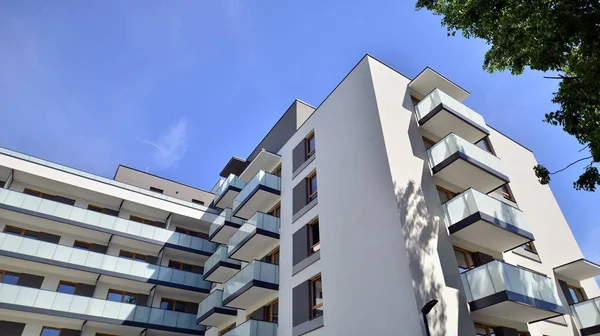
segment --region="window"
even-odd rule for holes
[[[109,301],[127,303],[131,304],[135,304],[136,302],[137,294],[119,290],[109,289],[106,300],[107,299]]]
[[[265,315],[266,321],[276,323],[278,322],[278,299],[270,303],[265,306]]]
[[[93,205],[91,204],[89,204],[87,208],[88,210],[92,211],[106,214],[114,216],[118,216],[119,212],[116,210],[111,209]]]
[[[164,298],[162,298],[161,301],[160,308],[162,309],[175,311],[180,312],[185,312],[185,309],[187,302]]]
[[[1,180],[0,181],[0,188],[3,188],[4,187],[6,182]]]
[[[315,139],[314,132],[312,132],[304,139],[305,147],[305,158],[307,159],[311,157],[315,152]]]
[[[436,186],[437,192],[438,192],[438,196],[440,200],[441,203],[444,203],[449,200],[455,197],[457,194],[449,190],[439,186]]]
[[[0,283],[16,285],[18,282],[19,278],[19,274],[6,271],[2,270],[0,270]]]
[[[324,314],[322,309],[323,305],[322,280],[320,274],[314,278],[310,280],[311,294],[310,292],[312,311],[312,318],[315,318]]]
[[[537,251],[535,246],[533,242],[534,241],[529,241],[531,242],[528,242],[523,245],[523,249],[529,252],[537,254]]]
[[[279,247],[273,251],[268,254],[263,258],[260,260],[262,261],[270,263],[275,265],[279,265],[279,260],[280,254]]]
[[[422,137],[425,147],[426,151],[435,145],[435,142],[425,137]]]
[[[466,271],[474,266],[474,262],[472,252],[466,250],[456,246],[454,246],[454,252],[458,265],[460,273],[462,273]]]
[[[203,205],[204,207],[205,203],[204,202],[196,199],[192,199],[192,201],[191,202],[196,204]]]
[[[314,253],[320,250],[320,241],[319,222],[318,218],[312,222],[308,224],[308,233],[309,251],[309,255]]]
[[[279,218],[281,213],[281,207],[280,203],[278,203],[267,213],[270,215]]]
[[[582,288],[575,287],[570,285],[568,285],[569,293],[570,294],[572,298],[574,303],[579,303],[577,302],[586,301],[585,296]]]
[[[163,190],[158,188],[152,187],[151,185],[150,190],[151,191],[156,192],[162,194],[163,192]]]
[[[58,286],[57,288],[57,292],[67,294],[74,294],[77,286],[77,284],[75,283],[64,281],[60,281]]]
[[[414,105],[416,106],[420,101],[421,100],[411,95],[411,100],[413,104]]]
[[[61,334],[61,329],[49,327],[43,327],[41,332],[40,336],[60,336]]]
[[[59,202],[64,204],[73,205],[75,204],[75,200],[61,196],[44,193],[39,191],[27,188],[25,188],[23,192],[24,193],[29,195],[38,197]]]
[[[232,324],[225,328],[220,331],[218,335],[220,336],[224,335],[228,332],[234,329],[236,325],[235,324],[234,322],[233,324]]]
[[[513,202],[515,202],[515,200],[511,190],[508,184],[506,184],[496,190],[495,192],[499,193],[504,198]]]
[[[494,328],[483,324],[475,323],[475,326],[476,336],[495,336],[495,333]]]
[[[311,202],[312,201],[317,198],[318,194],[317,185],[317,178],[316,171],[312,173],[306,178],[307,180],[307,203]]]
[[[124,250],[120,250],[119,257],[127,259],[129,259],[144,262],[146,262],[148,257],[147,255],[140,254]]]
[[[21,228],[8,225],[6,225],[4,229],[4,232],[8,234],[22,236],[27,238],[36,239],[37,239],[37,232]]]
[[[192,272],[193,268],[193,266],[185,263],[172,260],[169,260],[169,262],[168,267],[170,268],[177,269],[185,271]]]
[[[282,167],[280,163],[272,172],[271,174],[277,176],[281,177],[281,175]]]
[[[488,137],[486,137],[484,138],[475,144],[475,145],[484,150],[492,154],[494,154],[491,144]]]
[[[208,235],[204,233],[195,231],[180,227],[176,227],[176,232],[186,234],[195,237],[206,239],[208,239]]]
[[[87,242],[76,240],[75,241],[73,245],[73,248],[77,249],[86,250],[91,250],[91,248],[92,244]]]

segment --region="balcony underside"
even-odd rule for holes
[[[233,211],[233,215],[245,219],[249,219],[257,212],[268,212],[277,202],[280,196],[280,191],[263,185],[260,185],[252,191]]]
[[[230,237],[242,226],[239,224],[228,221],[225,221],[222,226],[217,229],[213,234],[209,236],[209,240],[216,243],[221,244],[227,244]]]
[[[241,269],[241,265],[237,264],[233,264],[229,262],[225,261],[219,261],[210,270],[206,271],[203,277],[204,280],[219,283],[223,283],[229,279],[234,275]]]
[[[565,309],[552,303],[529,297],[509,291],[502,291],[475,301],[470,302],[469,305],[472,312],[514,321],[526,323],[543,320],[566,314]]]
[[[489,131],[487,129],[483,128],[449,107],[441,103],[420,119],[419,124],[423,129],[441,138],[450,133],[454,133],[466,140],[472,143],[476,143],[488,135],[489,135]]]
[[[227,298],[223,300],[223,306],[240,309],[245,309],[265,304],[277,298],[279,286],[275,284],[258,280],[252,280]]]
[[[280,234],[259,228],[256,228],[254,233],[251,234],[244,238],[232,251],[228,253],[228,258],[249,262],[255,259],[259,259],[276,248],[279,243]]]
[[[600,336],[600,324],[598,325],[580,329],[581,335],[584,336]]]
[[[490,192],[509,182],[509,178],[505,175],[470,157],[461,152],[456,152],[432,168],[432,173],[437,177],[464,189],[472,188],[480,191],[484,193]]]
[[[534,239],[533,235],[529,232],[481,212],[477,212],[452,225],[448,228],[450,234],[454,237],[500,252],[504,252],[524,244]]]
[[[233,202],[233,199],[238,195],[241,190],[241,189],[233,186],[229,186],[225,192],[215,201],[215,206],[219,208],[224,209],[232,206]]]
[[[197,324],[202,325],[214,327],[218,327],[223,326],[229,324],[234,321],[237,315],[237,310],[229,308],[221,307],[214,307],[203,315],[197,318]]]

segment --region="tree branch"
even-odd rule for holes
[[[548,79],[552,79],[569,80],[578,79],[581,77],[575,76],[566,76],[561,75],[557,76],[544,76],[542,77]]]
[[[579,162],[585,160],[590,159],[593,157],[591,156],[583,158],[582,158],[571,163],[565,167],[561,169],[554,172],[549,173],[549,175],[555,174],[563,171],[567,169],[571,166]]]

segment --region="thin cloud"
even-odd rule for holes
[[[153,148],[152,157],[154,163],[158,169],[167,169],[175,165],[185,157],[188,148],[187,127],[187,121],[183,118],[181,118],[169,127],[166,132],[154,140],[142,140],[142,142],[149,145]]]

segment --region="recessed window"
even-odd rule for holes
[[[280,203],[278,203],[267,213],[270,215],[279,218],[281,213],[281,207]]]
[[[265,313],[266,321],[276,323],[278,322],[278,300],[276,300],[271,303],[266,305],[265,308]]]
[[[151,185],[150,190],[151,191],[162,194],[163,192],[163,190],[155,187],[153,187]]]
[[[77,249],[90,251],[91,249],[92,244],[87,242],[76,240],[75,241],[73,245],[73,248]]]
[[[307,177],[307,203],[311,202],[312,201],[317,198],[318,194],[317,183],[317,176],[316,171],[312,173]]]
[[[510,201],[515,202],[515,199],[511,190],[508,184],[506,184],[501,187],[495,190],[494,192],[500,195],[504,198]]]
[[[469,251],[456,246],[454,246],[454,252],[458,265],[460,273],[462,273],[470,269],[474,266],[474,260],[472,252]]]
[[[280,163],[272,172],[271,174],[277,176],[281,177],[281,175],[282,167]]]
[[[523,245],[523,249],[529,252],[537,254],[538,253],[536,248],[533,242],[534,241],[529,241],[531,242],[528,242]]]
[[[320,250],[320,241],[319,222],[318,218],[312,222],[308,224],[309,246],[309,254],[312,254]]]
[[[77,284],[75,283],[64,281],[60,281],[58,286],[57,288],[57,292],[67,294],[74,294],[77,286]]]
[[[19,274],[6,271],[2,270],[0,270],[0,283],[15,285],[18,283],[19,278]]]
[[[37,239],[37,232],[17,227],[8,225],[6,225],[3,231],[3,232],[8,234],[26,237],[26,238]]]
[[[413,104],[414,105],[416,106],[420,101],[421,100],[411,95],[411,100]]]
[[[185,309],[187,302],[164,298],[162,298],[161,301],[160,308],[166,310],[170,310],[180,312],[185,312]]]
[[[129,220],[133,221],[150,225],[158,227],[164,227],[164,223],[159,222],[151,220],[136,216],[132,215],[130,215]]]
[[[279,265],[279,260],[280,254],[279,247],[274,250],[261,259],[261,261],[267,262],[275,265]]]
[[[49,327],[43,327],[41,332],[40,336],[60,336],[61,334],[61,329]]]
[[[425,147],[426,151],[435,145],[435,142],[434,141],[429,139],[425,137],[422,137]]]
[[[311,316],[314,318],[323,315],[323,300],[322,281],[320,274],[314,278],[310,280],[310,285],[311,291],[310,295],[311,299],[312,312]]]
[[[169,262],[168,267],[171,268],[185,271],[192,272],[193,268],[193,266],[185,263],[172,260],[169,260]]]
[[[109,289],[109,291],[106,299],[109,301],[126,303],[131,304],[136,304],[137,294],[119,290]]]
[[[315,152],[315,136],[313,131],[312,133],[307,136],[304,140],[305,146],[305,158],[307,159],[311,157]]]
[[[146,262],[148,257],[147,255],[136,253],[124,250],[120,250],[119,257],[122,258],[139,261],[144,262]]]
[[[476,143],[476,146],[492,154],[494,154],[491,144],[488,137],[483,138],[483,139]]]
[[[439,186],[436,186],[437,192],[441,203],[444,203],[449,200],[455,197],[457,194],[449,190]]]
[[[191,230],[181,227],[176,227],[176,232],[188,235],[195,237],[206,239],[208,239],[208,235],[204,233]]]
[[[475,326],[476,336],[495,336],[495,332],[493,327],[487,325],[476,323],[475,322]]]
[[[75,204],[75,200],[66,197],[55,195],[50,194],[27,188],[25,188],[23,192],[25,194],[38,197],[45,199],[52,200],[61,203],[69,205],[73,205]]]
[[[203,205],[204,207],[205,203],[205,202],[195,199],[191,199],[193,200],[191,202],[196,204]]]
[[[235,325],[237,324],[233,323],[220,331],[218,335],[221,336],[225,335],[228,332],[232,330],[237,326]]]
[[[585,296],[582,288],[575,287],[570,285],[568,285],[569,293],[570,294],[572,298],[574,303],[579,303],[577,302],[586,301]]]
[[[90,204],[89,204],[87,208],[88,210],[101,213],[107,214],[113,216],[118,216],[119,211],[111,209],[103,207],[97,206]]]

